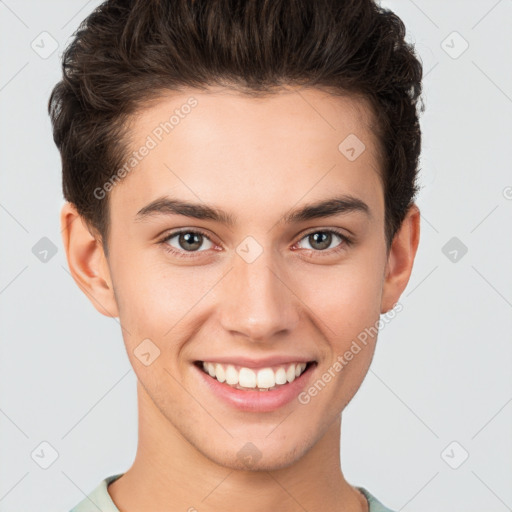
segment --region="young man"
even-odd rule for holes
[[[125,473],[109,476],[72,511],[270,511],[390,511],[366,489],[346,482],[340,464],[341,415],[367,374],[374,353],[379,316],[393,308],[408,283],[419,240],[419,211],[414,202],[421,137],[417,112],[422,70],[398,17],[369,0],[146,0],[128,1],[106,1],[85,20],[64,55],[64,77],[52,93],[49,105],[56,143],[62,155],[65,203],[61,214],[63,241],[71,274],[100,313],[120,319],[125,346],[138,380],[139,440],[135,461]]]

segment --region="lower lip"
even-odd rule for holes
[[[267,391],[252,390],[246,391],[237,389],[219,381],[203,371],[196,364],[192,364],[199,374],[201,381],[206,384],[207,388],[217,396],[232,406],[242,411],[253,412],[270,412],[278,409],[291,401],[298,396],[301,391],[306,387],[317,364],[315,363],[308,366],[306,370],[292,382],[278,387],[276,389]]]

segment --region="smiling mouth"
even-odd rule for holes
[[[250,390],[269,391],[275,390],[287,385],[304,374],[312,367],[317,365],[316,361],[297,363],[292,362],[269,367],[255,369],[229,364],[225,364],[201,361],[196,361],[194,364],[202,371],[214,379],[235,389],[250,391]]]

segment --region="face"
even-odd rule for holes
[[[387,257],[384,230],[384,198],[376,140],[368,127],[369,116],[365,104],[350,98],[334,97],[317,89],[287,90],[265,98],[250,98],[226,89],[211,89],[206,92],[191,90],[169,94],[132,119],[130,152],[147,145],[151,147],[132,170],[110,192],[110,223],[108,271],[127,352],[146,399],[161,414],[159,424],[179,433],[205,457],[226,467],[281,468],[300,458],[321,439],[356,392],[366,374],[374,352],[376,337],[367,336],[362,344],[361,333],[377,324],[380,313],[388,311],[398,299],[398,292],[386,290]],[[172,130],[158,130],[177,108],[181,113]],[[351,134],[350,144],[339,145]]]

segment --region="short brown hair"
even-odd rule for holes
[[[64,198],[74,204],[89,226],[99,233],[106,252],[109,226],[109,199],[98,200],[93,192],[104,184],[125,161],[127,150],[126,120],[149,100],[157,98],[164,92],[189,87],[203,89],[216,85],[230,87],[246,94],[259,95],[277,92],[282,85],[325,87],[339,93],[361,96],[369,100],[376,122],[376,133],[383,157],[381,178],[384,186],[385,206],[385,235],[388,249],[418,191],[417,178],[421,139],[417,105],[421,93],[422,65],[416,56],[413,45],[405,41],[405,26],[397,15],[369,0],[107,0],[95,9],[80,25],[63,55],[63,76],[52,91],[48,105],[54,140],[61,154]]]

